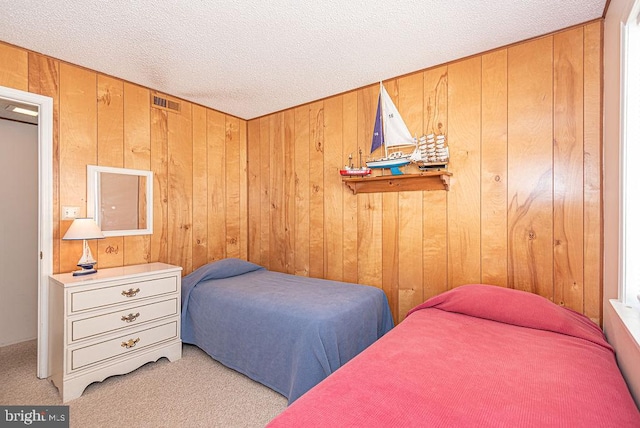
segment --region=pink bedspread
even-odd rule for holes
[[[640,427],[640,415],[617,367],[614,354],[598,327],[581,314],[562,308],[534,294],[485,285],[466,285],[435,297],[413,309],[403,322],[295,402],[270,423],[269,427],[454,427],[494,426],[500,427]]]

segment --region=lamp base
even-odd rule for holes
[[[91,263],[93,264],[78,264],[77,266],[81,267],[82,269],[74,271],[72,274],[74,276],[79,276],[84,275],[93,274],[97,272],[97,269],[94,268],[95,263]]]

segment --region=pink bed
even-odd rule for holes
[[[484,426],[507,427],[640,427],[640,414],[617,367],[614,352],[597,326],[581,314],[558,306],[535,294],[487,285],[465,285],[439,295],[414,308],[399,325],[296,401],[270,423],[269,427],[432,427]]]

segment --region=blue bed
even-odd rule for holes
[[[383,291],[375,287],[296,276],[270,271],[258,265],[238,259],[226,259],[203,266],[182,279],[182,342],[196,345],[221,363],[248,376],[287,397],[292,402],[393,328],[393,322],[387,300]]]

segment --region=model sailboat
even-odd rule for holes
[[[413,161],[417,161],[421,159],[420,153],[417,147],[416,139],[412,137],[407,127],[386,90],[381,82],[371,148],[371,154],[380,147],[384,147],[385,157],[365,162],[368,168],[389,168],[394,176],[402,174],[399,168],[408,164]],[[408,154],[400,150],[389,152],[389,147],[412,147],[412,152]]]

